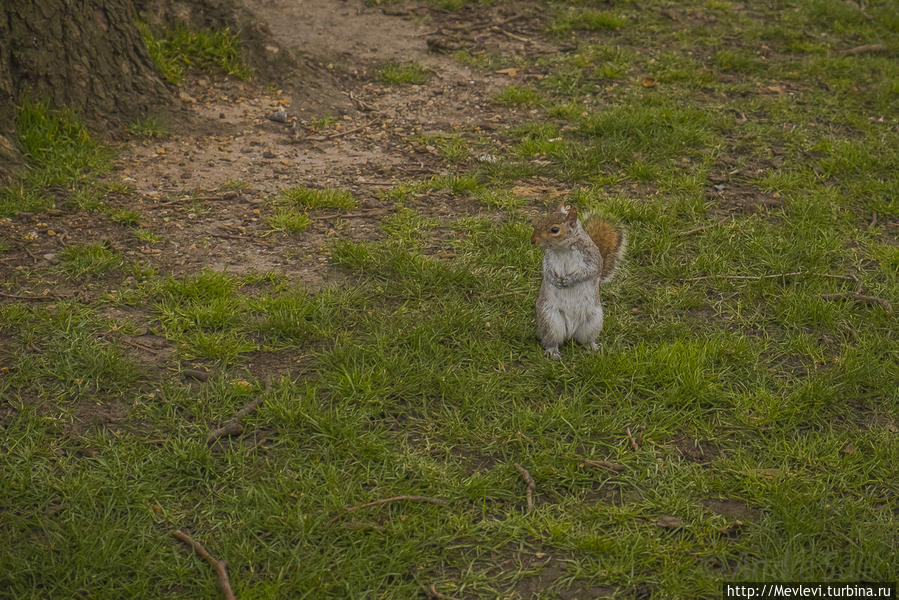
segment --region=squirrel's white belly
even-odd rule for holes
[[[595,277],[563,288],[547,284],[546,301],[542,309],[557,312],[561,319],[564,330],[563,339],[575,337],[590,337],[595,329],[597,334],[602,325],[602,309],[597,300],[597,282]],[[581,271],[585,265],[582,255],[577,252],[548,252],[545,257],[546,267],[559,276],[563,276]]]
[[[548,301],[545,305],[546,309],[557,311],[561,317],[565,330],[563,338],[567,339],[574,337],[584,324],[594,319],[597,310],[603,310],[596,304],[596,281],[584,281],[566,288],[558,288],[554,286],[548,286]]]

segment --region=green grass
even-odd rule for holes
[[[627,19],[616,13],[608,11],[589,8],[570,9],[558,15],[552,29],[557,32],[567,32],[573,30],[599,31],[606,30],[617,30],[627,25]]]
[[[287,206],[279,206],[274,209],[273,213],[266,218],[266,221],[271,228],[276,231],[282,231],[295,234],[303,231],[311,224],[311,220],[307,214],[294,208]]]
[[[187,72],[196,70],[212,74],[222,74],[246,80],[253,73],[241,58],[241,45],[238,36],[228,28],[218,30],[206,29],[194,30],[181,26],[165,32],[157,32],[145,23],[139,22],[137,24],[152,60],[160,74],[169,82],[176,85],[182,82]]]
[[[77,192],[88,188],[91,181],[95,176],[109,169],[111,155],[108,149],[92,137],[80,117],[71,109],[54,109],[45,101],[26,100],[17,108],[16,123],[17,142],[27,162],[27,170],[15,181],[0,188],[0,216],[8,216],[20,212],[39,212],[53,206],[54,202],[46,189],[52,186],[65,186]]]
[[[148,116],[137,120],[128,127],[128,132],[137,138],[144,139],[156,139],[168,137],[170,134],[170,130],[158,117]]]
[[[349,210],[354,208],[358,205],[355,197],[349,191],[329,187],[321,189],[312,188],[305,186],[300,186],[282,190],[279,194],[279,200],[283,203],[299,208],[311,210],[326,209]]]
[[[93,301],[0,302],[0,482],[0,589],[13,598],[219,597],[213,570],[168,533],[180,527],[225,561],[238,598],[417,598],[429,587],[458,598],[720,598],[722,581],[893,581],[899,558],[897,464],[899,460],[897,318],[879,305],[826,295],[857,290],[899,304],[899,253],[896,249],[898,66],[891,53],[838,55],[865,42],[896,46],[899,8],[872,0],[862,15],[851,2],[820,0],[776,6],[705,1],[679,3],[672,19],[668,2],[615,4],[624,27],[585,32],[564,50],[528,59],[547,76],[533,84],[541,102],[510,114],[509,125],[484,143],[466,133],[432,136],[447,173],[399,183],[381,194],[394,205],[367,239],[338,236],[318,250],[337,275],[320,287],[268,273],[241,275],[128,268],[122,254],[105,245],[69,245],[56,265],[13,274],[29,283],[54,279],[100,291]],[[629,229],[628,259],[619,279],[601,291],[607,318],[597,354],[565,344],[562,362],[546,359],[534,335],[534,311],[542,253],[531,244],[529,218],[562,200],[612,216]],[[287,189],[273,200],[272,213],[301,224],[313,210],[353,210],[357,199],[343,190]],[[244,432],[209,445],[207,434],[260,396],[263,404],[243,420]],[[395,501],[346,513],[344,508],[403,494],[442,497],[448,505]],[[536,482],[535,509],[528,513],[518,463],[528,469]],[[209,369],[206,382],[181,376],[187,367]],[[471,161],[489,141],[497,161]],[[587,459],[619,463],[619,472],[588,465]],[[657,525],[667,515],[683,524],[674,531]],[[137,228],[129,234],[151,244],[153,236]]]
[[[428,81],[432,75],[431,71],[414,61],[404,62],[390,62],[384,65],[377,73],[377,79],[383,83],[392,84],[422,84]]]
[[[105,274],[111,270],[122,265],[123,261],[117,252],[110,248],[107,244],[97,243],[98,244],[69,246],[63,249],[60,255],[62,269],[72,277],[97,276]]]
[[[494,101],[500,104],[512,106],[529,106],[539,104],[541,99],[540,96],[535,90],[510,84],[494,96]]]
[[[281,190],[277,198],[273,200],[273,212],[265,218],[272,230],[296,234],[305,230],[312,222],[308,214],[309,211],[322,209],[351,210],[357,206],[357,201],[351,192],[335,188],[329,188],[318,189],[305,186],[298,186]]]

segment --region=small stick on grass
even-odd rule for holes
[[[639,446],[636,440],[632,434],[630,428],[627,426],[625,431],[631,446],[635,452],[639,452]]]
[[[182,374],[188,377],[201,381],[207,381],[210,375],[208,372],[197,369],[189,368],[182,369]]]
[[[876,211],[872,211],[872,217],[870,221],[868,226],[869,228],[873,228],[877,225],[878,219],[878,214]]]
[[[231,588],[226,568],[228,563],[216,559],[210,555],[202,545],[180,530],[173,530],[171,535],[192,547],[194,551],[215,568],[218,579],[218,584],[224,595],[227,600],[237,600]]]
[[[845,292],[841,293],[823,294],[821,299],[830,300],[849,299],[864,303],[880,305],[888,314],[893,314],[893,307],[888,301],[882,298],[876,297],[855,292]]]
[[[425,590],[429,598],[433,600],[460,600],[460,599],[437,591],[436,587],[433,583],[430,587]]]
[[[271,391],[271,378],[269,375],[266,380],[264,393],[241,409],[226,423],[221,427],[210,432],[207,438],[207,443],[212,443],[223,437],[241,434],[244,428],[239,422],[239,420],[255,411],[261,404],[265,398]]]
[[[838,54],[841,56],[847,56],[868,53],[883,52],[888,49],[886,45],[882,44],[866,44],[842,51]]]
[[[375,119],[355,127],[346,130],[335,132],[325,136],[309,136],[304,139],[314,141],[323,141],[338,138],[358,131],[366,128],[376,123],[379,119]]]
[[[4,297],[14,299],[34,301],[46,301],[63,299],[63,297],[51,294],[40,296],[22,295],[18,294],[8,293],[0,291],[0,297]]]
[[[515,291],[506,292],[498,294],[493,295],[488,297],[489,299],[493,299],[517,295],[525,294],[529,293],[529,290],[513,290]]]
[[[596,467],[606,469],[618,473],[628,469],[624,464],[607,461],[601,461],[586,459],[581,462],[582,466]]]
[[[352,213],[333,213],[321,215],[308,215],[311,220],[325,220],[335,218],[359,218],[377,216],[386,213],[390,209],[384,208],[376,208]]]
[[[528,470],[519,464],[514,462],[514,466],[521,475],[527,486],[526,495],[527,511],[529,512],[533,510],[534,503],[533,500],[533,494],[536,488],[535,482]]]
[[[713,279],[744,280],[757,280],[773,278],[780,278],[789,276],[793,276],[805,274],[807,272],[801,271],[795,271],[795,272],[772,274],[755,276],[733,275],[727,275],[719,274],[687,278],[682,281],[697,281]]]
[[[402,501],[423,502],[443,506],[448,506],[448,502],[444,499],[433,497],[413,495],[402,495],[380,499],[360,505],[356,505],[345,508],[343,513],[339,514],[328,521],[329,525],[345,514],[358,510],[397,501]]]
[[[692,229],[680,232],[678,235],[684,237],[692,235],[715,227],[721,224],[728,219],[719,219],[719,220],[705,225],[696,227]]]

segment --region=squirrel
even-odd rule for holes
[[[536,305],[537,319],[537,333],[546,352],[552,358],[560,359],[559,344],[571,338],[595,351],[599,348],[596,341],[603,325],[603,309],[599,294],[599,284],[611,281],[623,259],[626,246],[626,235],[624,230],[599,217],[589,217],[583,225],[578,218],[577,209],[563,203],[556,211],[535,222],[532,243],[545,250],[542,266],[543,277]]]

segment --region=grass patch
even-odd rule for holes
[[[304,212],[288,206],[280,206],[275,208],[272,214],[266,217],[267,224],[274,230],[294,234],[304,231],[312,222],[309,216]]]
[[[312,223],[311,219],[307,213],[312,210],[331,209],[344,211],[353,209],[359,204],[351,192],[334,188],[315,189],[303,185],[282,190],[273,202],[273,213],[266,217],[266,221],[273,230],[296,234],[306,229]]]
[[[217,30],[206,29],[194,30],[181,26],[157,35],[148,24],[138,22],[137,24],[151,57],[157,69],[166,80],[173,84],[180,84],[189,70],[196,70],[211,74],[222,74],[246,80],[253,73],[244,63],[241,56],[240,39],[228,28]]]
[[[45,190],[50,186],[64,186],[76,191],[83,190],[95,175],[108,170],[111,155],[108,149],[92,137],[78,115],[70,109],[52,109],[47,101],[36,101],[26,100],[17,108],[16,123],[17,141],[28,163],[28,169],[18,180],[0,189],[0,216],[8,216],[20,212],[38,212],[52,206],[54,202]]]
[[[81,277],[90,276],[95,277],[103,275],[116,268],[120,267],[123,263],[121,256],[106,244],[100,243],[89,245],[79,245],[66,247],[60,252],[61,268],[72,277]]]
[[[128,127],[128,132],[135,137],[141,139],[160,139],[170,136],[170,130],[158,117],[148,116],[137,120]]]
[[[271,274],[157,274],[116,267],[121,257],[106,246],[66,250],[61,269],[120,292],[91,301],[0,302],[0,509],[0,586],[10,597],[216,597],[215,575],[166,533],[181,527],[226,561],[237,597],[414,598],[430,587],[459,598],[537,597],[716,598],[723,580],[891,581],[899,562],[895,466],[899,460],[896,319],[879,305],[828,296],[857,290],[899,303],[899,263],[895,228],[899,157],[895,142],[898,64],[887,54],[837,55],[863,43],[896,44],[894,4],[872,0],[863,11],[839,0],[758,4],[652,1],[621,6],[628,23],[613,33],[575,34],[564,48],[535,59],[542,110],[516,112],[507,129],[485,134],[497,159],[397,184],[382,195],[395,204],[373,239],[337,235],[320,250],[340,276],[316,289]],[[618,280],[601,289],[606,318],[598,353],[565,344],[560,362],[545,359],[535,337],[534,310],[543,256],[530,242],[529,217],[563,200],[611,216],[630,230],[627,262]],[[308,219],[308,210],[351,210],[352,196],[302,188],[273,198],[273,209]],[[207,433],[260,396],[259,409],[242,420],[243,433],[209,445]],[[464,164],[460,139],[480,150],[481,142],[467,133],[416,138]],[[396,501],[347,513],[344,508],[402,494],[442,497],[448,505]],[[519,463],[536,481],[535,508],[528,512]],[[209,369],[205,382],[181,376],[186,367]],[[38,269],[13,275],[38,291]],[[104,189],[94,185],[84,202],[101,202]],[[588,460],[618,463],[617,471],[593,466]]]
[[[627,26],[627,19],[617,13],[589,8],[573,9],[560,13],[551,27],[554,32],[565,32],[573,30],[596,31],[615,31]]]
[[[432,75],[431,71],[414,61],[401,63],[395,62],[391,62],[383,66],[377,73],[377,79],[383,83],[392,84],[422,84],[427,82]]]
[[[350,210],[357,207],[357,201],[351,192],[334,188],[317,189],[304,186],[300,186],[283,190],[279,194],[279,200],[283,203],[303,209],[313,210],[322,209]]]
[[[503,105],[512,106],[530,106],[539,104],[541,100],[540,96],[535,90],[514,85],[509,85],[493,97],[493,101]]]

